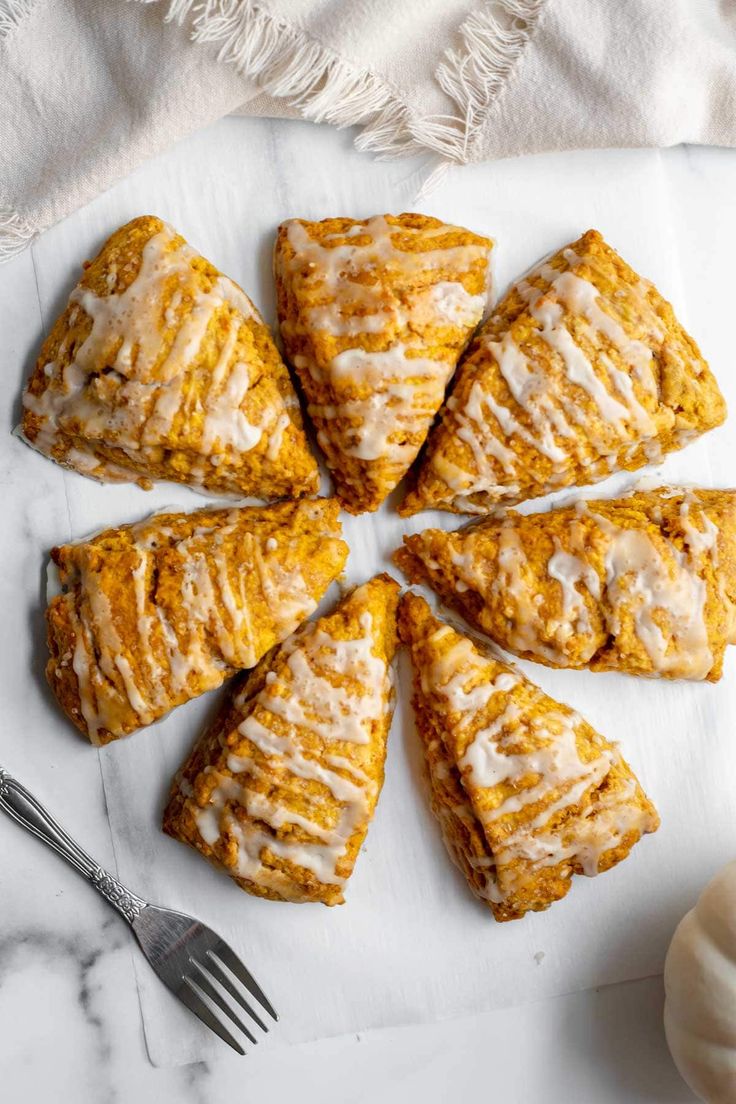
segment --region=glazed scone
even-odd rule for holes
[[[504,518],[489,518],[453,533],[430,529],[406,538],[395,559],[412,582],[428,582],[447,603],[459,610],[470,623],[519,656],[554,667],[589,668],[595,671],[615,670],[643,676],[717,681],[721,675],[725,647],[736,640],[736,491],[664,488],[616,499],[589,501],[526,517],[510,510]]]
[[[264,653],[288,636],[316,607],[331,582],[342,572],[349,550],[342,539],[336,500],[317,499],[270,506],[209,510],[186,514],[159,514],[137,524],[107,530],[86,541],[53,549],[52,558],[58,567],[63,592],[52,599],[46,611],[50,654],[47,679],[64,712],[92,743],[100,745],[152,723],[175,706],[216,687],[238,669],[253,667]]]
[[[696,346],[652,284],[638,276],[604,241],[600,234],[592,230],[533,269],[504,298],[477,337],[457,373],[452,392],[417,471],[416,483],[399,510],[405,516],[430,507],[462,513],[484,513],[499,503],[512,504],[565,487],[594,483],[621,469],[634,470],[662,458],[725,420],[726,408],[716,382]]]
[[[147,489],[158,479],[190,484],[210,491],[269,499],[313,493],[318,489],[318,468],[306,442],[296,393],[267,326],[245,293],[188,245],[178,233],[158,218],[143,216],[115,231],[94,260],[85,264],[82,277],[44,343],[24,396],[23,435],[36,449],[69,468],[103,481],[134,481]]]
[[[165,832],[191,845],[253,895],[278,900],[340,904],[378,799],[383,780],[387,738],[393,711],[393,683],[391,665],[396,647],[396,610],[399,586],[384,574],[350,592],[330,615],[308,624],[263,659],[256,670],[239,678],[229,704],[197,745],[173,783],[164,819]]]
[[[491,240],[420,214],[378,216],[362,221],[337,217],[314,223],[292,218],[279,228],[274,261],[281,332],[287,357],[298,372],[315,428],[343,506],[354,514],[376,509],[404,475],[422,445],[462,351],[483,316],[489,288]]]
[[[644,833],[655,831],[659,825],[657,813],[615,745],[606,740],[572,709],[548,697],[524,676],[454,628],[435,619],[424,599],[409,593],[400,600],[399,635],[409,649],[414,671],[414,708],[429,775],[431,803],[449,853],[465,875],[473,892],[490,907],[497,921],[518,919],[528,911],[542,911],[567,894],[573,874],[596,875],[623,861]]]

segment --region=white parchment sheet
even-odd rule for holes
[[[578,878],[566,900],[525,920],[501,925],[473,898],[446,854],[424,796],[410,701],[410,674],[404,654],[398,665],[398,701],[389,747],[385,787],[342,908],[276,903],[250,898],[193,852],[160,832],[160,817],[172,776],[222,697],[219,692],[182,707],[153,728],[103,749],[99,754],[119,876],[141,894],[199,917],[222,933],[254,971],[282,1015],[269,1046],[402,1023],[436,1020],[659,972],[673,926],[711,872],[736,851],[736,663],[729,657],[718,686],[655,682],[584,672],[557,672],[526,663],[523,669],[551,694],[571,704],[621,747],[662,815],[662,829],[643,840],[621,866],[593,880]],[[635,268],[656,282],[687,324],[693,248],[708,249],[681,229],[687,223],[658,154],[533,157],[456,173],[420,209],[493,236],[499,242],[496,268],[498,291],[541,256],[595,225]],[[177,199],[168,205],[159,193],[149,205],[243,285],[268,315],[274,301],[267,258],[277,221],[288,216],[326,217],[411,209],[408,191],[399,182],[393,190],[355,155],[345,173],[318,174],[318,185],[291,172],[287,184],[273,175],[284,170],[282,158],[261,164],[261,179],[238,190],[231,181],[201,204],[179,201],[187,181],[171,182]],[[221,1045],[163,989],[142,958],[136,965],[147,1044],[153,1063],[167,1065],[203,1059],[220,1052]],[[148,495],[133,487],[100,488],[72,474],[64,477],[76,537],[110,523],[132,520],[172,502],[193,509],[204,502],[189,490],[161,485]],[[453,529],[462,519],[428,513],[403,521],[389,502],[376,515],[342,519],[351,551],[346,576],[354,584],[386,569],[403,533],[438,524]],[[734,446],[735,423],[665,461],[661,481],[728,485],[731,475],[716,463]],[[711,287],[710,302],[698,305],[699,339],[727,395],[732,388],[722,316],[731,308],[732,288],[721,282]],[[136,204],[124,196],[117,223],[112,203],[100,218],[100,238],[145,205],[134,190]],[[714,338],[702,331],[710,310],[714,319]],[[624,484],[620,479],[599,487],[598,494]]]

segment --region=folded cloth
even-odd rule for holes
[[[450,165],[555,149],[673,145],[682,142],[736,146],[736,6],[721,0],[407,0],[257,0],[0,0],[0,261],[18,253],[38,233],[94,197],[145,159],[187,134],[227,113],[295,117],[362,127],[355,144],[382,156],[430,154],[441,173]]]

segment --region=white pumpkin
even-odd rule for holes
[[[670,1050],[680,1073],[696,1094],[711,1104],[736,1104],[736,861],[728,864],[708,883],[696,905],[683,919],[675,932],[666,958],[664,976],[666,997],[664,1014],[665,1030]]]

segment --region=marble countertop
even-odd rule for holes
[[[382,1030],[236,1058],[225,1052],[214,1061],[171,1069],[153,1069],[146,1054],[133,967],[134,947],[124,926],[75,874],[33,839],[0,820],[0,1094],[7,1102],[218,1104],[231,1094],[262,1104],[297,1098],[301,1104],[341,1104],[455,1101],[481,1091],[517,1104],[572,1102],[603,1104],[682,1104],[693,1099],[670,1063],[661,1028],[662,978],[651,978],[432,1025]],[[0,660],[3,712],[0,760],[46,800],[62,822],[103,864],[116,868],[97,755],[60,721],[43,682],[42,578],[49,546],[80,532],[74,504],[60,495],[51,464],[38,460],[31,494],[18,477],[29,455],[8,433],[18,419],[20,391],[41,337],[69,293],[80,258],[93,255],[112,228],[144,210],[163,214],[185,231],[195,213],[200,226],[205,212],[226,225],[234,196],[246,189],[252,203],[267,202],[282,213],[374,213],[355,209],[355,180],[380,209],[411,209],[425,167],[415,162],[379,164],[352,151],[350,134],[293,122],[227,119],[190,138],[149,163],[41,238],[32,249],[0,269],[0,320],[5,378],[0,448],[4,517],[0,533],[4,594]],[[709,355],[708,326],[717,302],[729,302],[735,225],[736,151],[679,148],[667,151],[618,151],[548,156],[463,169],[463,187],[481,207],[493,203],[497,182],[520,168],[539,180],[539,205],[545,204],[545,180],[624,179],[633,165],[647,164],[667,180],[662,191],[689,259],[684,274],[689,322]],[[217,261],[237,279],[242,227],[233,225],[231,235],[221,235]],[[716,452],[718,482],[731,482],[726,445]],[[101,522],[117,520],[106,503],[104,488],[95,488]],[[257,242],[264,273],[270,264],[268,241]],[[721,318],[721,350],[730,320]],[[458,174],[449,174],[441,189],[451,189]],[[207,256],[208,241],[195,241]],[[274,303],[259,303],[268,316]]]

